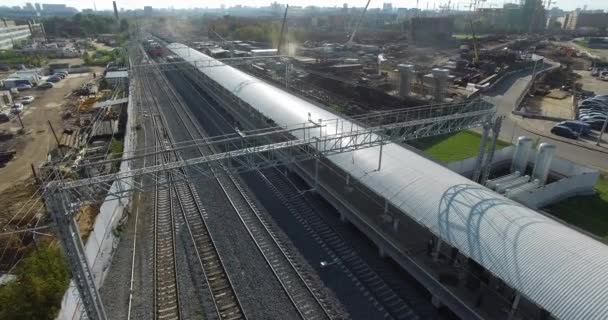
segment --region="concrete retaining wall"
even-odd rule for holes
[[[85,245],[85,253],[97,286],[100,287],[109,269],[114,252],[118,244],[119,238],[115,231],[116,228],[123,216],[130,203],[130,196],[126,195],[120,199],[106,199],[100,208],[100,211],[94,222],[94,228],[89,237]],[[80,297],[72,280],[63,298],[61,304],[61,309],[56,319],[59,320],[65,320],[80,319],[84,311],[81,302]],[[128,121],[124,141],[124,147],[123,158],[134,152],[136,139],[134,130],[135,126],[133,104],[132,98],[130,93],[127,109]],[[114,192],[122,189],[126,189],[129,181],[122,182],[114,182],[110,188],[110,192]],[[128,161],[122,161],[119,171],[124,172],[130,170],[131,163]]]
[[[575,176],[563,178],[557,181],[547,185],[540,189],[537,189],[530,192],[523,192],[513,197],[513,199],[531,208],[536,209],[541,208],[550,204],[573,196],[593,194],[593,187],[596,183],[599,176],[599,172],[586,172]]]
[[[461,161],[450,162],[447,166],[449,169],[466,177],[470,178],[475,169],[476,165],[476,157],[472,157]],[[502,163],[506,161],[510,161],[513,155],[516,146],[509,146],[499,150],[496,150],[493,158],[492,165]]]
[[[516,195],[513,199],[531,208],[536,209],[541,208],[550,204],[573,196],[593,194],[593,189],[599,177],[599,171],[582,166],[570,161],[554,157],[551,164],[551,175],[559,177],[560,179],[541,188]],[[461,161],[452,162],[447,165],[448,168],[466,177],[471,177],[476,165],[476,157],[472,157]],[[515,146],[510,146],[496,151],[492,163],[494,165],[510,163],[515,150]],[[538,151],[533,149],[529,156],[529,165],[533,167],[537,152]]]

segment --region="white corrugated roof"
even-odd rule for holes
[[[540,305],[560,319],[608,319],[608,246],[500,195],[442,166],[396,144],[389,144],[384,147],[382,170],[376,172],[379,151],[375,147],[329,157],[332,162],[358,179],[368,188],[383,196],[409,216],[476,261],[533,301]],[[338,116],[300,98],[229,66],[199,68],[204,73],[278,124],[287,125],[306,122],[310,112],[313,118],[334,119]],[[168,47],[187,61],[207,60],[212,58],[180,44],[173,44]]]

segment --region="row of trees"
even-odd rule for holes
[[[27,56],[22,54],[18,54],[13,51],[8,50],[0,52],[0,64],[17,65],[21,64],[34,66],[39,67],[46,63],[48,60],[46,57],[38,55],[31,56]]]
[[[277,21],[270,21],[244,22],[228,16],[220,20],[214,22],[210,27],[223,37],[233,39],[264,42],[269,43],[276,47],[280,36],[281,22]],[[301,42],[306,40],[307,33],[304,29],[298,28],[287,28],[286,40]]]
[[[129,24],[128,20],[122,18],[118,24],[112,15],[88,14],[84,14],[80,13],[68,18],[62,17],[52,17],[44,19],[43,22],[47,35],[58,37],[91,37],[98,34],[102,34],[124,32],[128,30]]]

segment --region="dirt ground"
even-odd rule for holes
[[[577,81],[583,84],[583,89],[593,91],[597,94],[608,94],[608,81],[602,81],[595,77],[591,76],[589,71],[583,70],[578,70],[574,71],[582,77]]]
[[[15,183],[31,176],[30,164],[38,165],[46,159],[48,151],[55,146],[55,142],[47,122],[50,121],[59,136],[61,134],[62,128],[60,113],[64,100],[72,91],[93,78],[91,73],[84,73],[80,74],[71,74],[65,79],[55,84],[54,88],[46,90],[34,90],[22,91],[22,95],[30,95],[36,98],[31,104],[26,106],[21,118],[25,128],[25,134],[15,136],[13,144],[17,153],[14,159],[7,163],[5,167],[0,168],[0,193]],[[16,118],[11,121],[0,125],[0,130],[7,130],[15,132],[21,127]]]
[[[526,100],[526,108],[527,112],[553,117],[565,119],[572,119],[574,116],[574,111],[572,97],[558,94],[554,95],[550,94],[546,96],[537,96]]]

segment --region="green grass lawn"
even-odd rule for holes
[[[608,241],[608,176],[601,176],[595,188],[597,194],[589,196],[579,196],[567,199],[546,207],[545,210],[555,216],[569,223],[587,231],[607,241]]]
[[[421,150],[429,156],[442,162],[446,163],[463,160],[477,155],[480,147],[481,135],[475,132],[467,131],[463,131],[458,133],[421,139],[409,142],[409,144]],[[503,148],[509,145],[508,143],[499,140],[497,143],[497,149]]]
[[[583,47],[589,48],[588,47],[588,41],[586,40],[574,40],[573,42]]]

